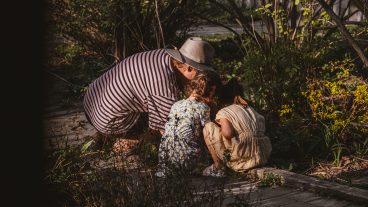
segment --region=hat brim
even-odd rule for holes
[[[210,65],[198,63],[188,58],[181,54],[178,50],[172,49],[165,49],[166,52],[172,57],[180,62],[181,62],[190,66],[200,71],[205,71],[216,72]]]

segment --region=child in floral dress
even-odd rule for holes
[[[216,83],[211,76],[201,73],[196,76],[187,86],[185,91],[187,98],[174,103],[172,107],[165,126],[165,132],[161,140],[158,156],[159,156],[159,165],[156,174],[157,177],[164,177],[178,169],[181,172],[191,170],[200,156],[201,152],[200,142],[203,137],[203,128],[206,123],[210,121],[210,108],[208,105],[211,101],[214,95],[216,88]]]

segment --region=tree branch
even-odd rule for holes
[[[362,12],[366,19],[368,19],[368,7],[367,3],[362,1],[363,0],[352,0],[354,5],[358,8],[358,10]]]
[[[342,34],[348,41],[348,42],[353,48],[357,53],[361,60],[362,60],[364,67],[368,69],[368,60],[363,51],[359,46],[346,28],[343,24],[339,17],[335,14],[333,10],[327,4],[324,0],[317,0],[324,9],[329,15],[331,18],[336,24],[338,28]]]

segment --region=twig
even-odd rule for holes
[[[85,153],[80,155],[80,158],[92,155],[99,154],[100,154],[100,151],[96,151],[98,152],[91,152]]]
[[[65,82],[72,86],[74,86],[76,85],[68,81],[60,76],[45,69],[43,69],[44,71],[52,75]]]
[[[277,37],[279,32],[277,28],[278,28],[277,21],[277,14],[278,6],[276,0],[274,2],[274,10],[275,14],[274,19],[274,25],[275,31],[274,40],[275,44],[277,41]]]
[[[354,156],[353,157],[355,158],[362,161],[367,161],[368,163],[368,160],[366,159],[361,158]]]
[[[157,1],[158,0],[155,0],[155,10],[159,26],[162,40],[163,44],[164,47],[166,45],[164,39],[163,31],[161,23],[159,16]]]
[[[297,24],[294,30],[292,35],[291,40],[294,40],[296,33],[299,28],[300,23],[302,18],[302,14],[299,14],[299,17],[297,21]]]
[[[254,24],[253,15],[251,15],[252,27],[252,31],[256,41],[260,48],[262,48],[262,46],[261,46],[255,33]]]

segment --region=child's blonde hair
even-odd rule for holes
[[[196,99],[199,101],[203,101],[208,102],[209,98],[210,92],[213,86],[218,86],[219,84],[215,74],[206,73],[204,72],[200,72],[187,84],[184,90],[185,95],[188,97],[193,93],[197,94],[196,95]]]

